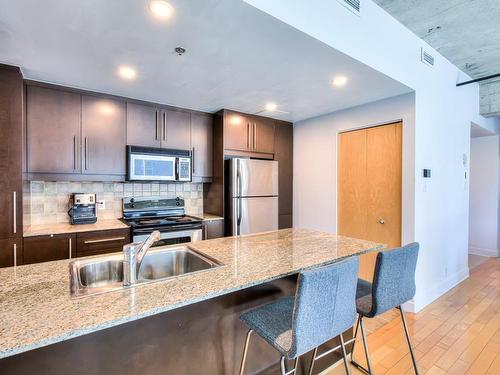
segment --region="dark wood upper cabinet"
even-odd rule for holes
[[[0,207],[2,211],[0,222],[0,239],[14,238],[22,236],[22,182],[23,160],[23,81],[21,73],[17,68],[0,65],[0,139],[2,143],[0,150],[0,170],[1,174],[0,183]]]
[[[0,267],[9,267],[22,264],[22,238],[10,238],[6,239],[0,239]]]
[[[280,229],[290,227],[292,223],[293,201],[293,127],[290,123],[286,123],[277,121],[276,126],[274,153],[275,158],[279,163],[278,169],[279,179],[279,223]]]
[[[161,148],[180,149],[187,150],[191,149],[191,114],[188,112],[169,110],[163,110],[161,114],[162,133],[161,144]]]
[[[126,117],[125,102],[116,100],[108,99],[92,96],[82,95],[82,173],[87,174],[116,175],[125,175],[125,169],[126,159],[125,155],[126,145]]]
[[[23,251],[23,264],[28,264],[59,260],[72,258],[76,256],[76,234],[59,234],[57,235],[52,235],[28,237],[24,238]]]
[[[213,173],[213,117],[209,115],[199,114],[193,113],[191,117],[191,131],[192,153],[192,177],[212,177]]]
[[[80,144],[81,96],[76,93],[36,86],[27,86],[27,161],[29,173],[79,173],[81,169],[79,154]],[[57,149],[57,158],[53,153]]]
[[[261,118],[253,120],[252,147],[252,152],[269,153],[274,153],[275,131],[275,125],[274,120],[270,119],[262,119]]]
[[[127,104],[127,144],[132,145],[150,147],[161,147],[161,132],[162,130],[160,125],[161,117],[161,111],[155,106],[146,105],[129,102]]]
[[[251,122],[245,115],[238,113],[228,111],[224,113],[223,123],[223,127],[224,149],[244,151],[250,151],[251,130]]]

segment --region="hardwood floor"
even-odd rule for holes
[[[461,283],[417,314],[407,313],[407,319],[417,359],[420,374],[435,375],[459,375],[463,374],[474,375],[480,374],[493,375],[500,374],[500,258],[490,258],[471,270],[470,278]],[[414,373],[400,318],[393,311],[381,317],[365,321],[369,330],[368,341],[375,374],[397,375]],[[355,348],[355,360],[366,366],[360,337]],[[324,371],[324,375],[346,374],[341,362],[335,368]],[[351,365],[351,374],[364,374]]]

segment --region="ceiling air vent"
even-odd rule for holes
[[[348,9],[354,13],[358,15],[360,14],[361,0],[336,0],[343,5]]]
[[[425,64],[430,66],[434,66],[434,58],[431,54],[427,52],[422,48],[421,51],[421,61]]]

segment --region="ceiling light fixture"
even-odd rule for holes
[[[129,66],[127,66],[121,65],[123,66],[119,66],[117,72],[120,77],[126,80],[131,80],[135,79],[137,74],[136,73],[135,69]]]
[[[332,83],[334,86],[339,87],[345,86],[348,80],[349,79],[345,76],[337,76],[333,78]]]
[[[173,6],[166,1],[162,0],[152,0],[149,4],[149,8],[152,14],[158,18],[163,19],[167,19],[171,18],[174,12],[174,10]]]
[[[268,111],[272,112],[277,110],[277,104],[272,102],[268,102],[265,106],[266,111]]]

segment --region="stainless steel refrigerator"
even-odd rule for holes
[[[241,235],[274,230],[278,230],[278,161],[261,160],[234,158],[226,161],[228,165],[228,209],[226,216],[229,220],[230,235]]]

